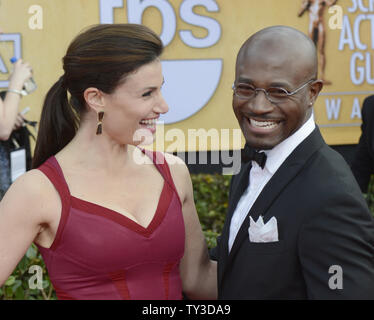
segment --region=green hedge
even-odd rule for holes
[[[43,261],[41,256],[36,246],[33,243],[32,246],[28,249],[26,255],[21,260],[12,274],[5,283],[3,287],[0,288],[0,300],[51,300],[56,300],[56,295],[54,289],[52,286]],[[43,270],[43,289],[30,289],[29,282],[30,278],[36,273],[29,273],[29,268],[34,265],[39,265]]]
[[[191,175],[194,191],[194,197],[200,220],[209,248],[216,246],[216,237],[221,233],[228,204],[228,193],[230,176],[201,174]],[[29,249],[11,276],[0,290],[0,299],[12,299],[21,300],[26,299],[31,300],[35,299],[39,300],[56,299],[56,294],[49,280],[42,258],[34,243]],[[43,269],[43,289],[29,289],[29,279],[34,275],[27,273],[31,265],[40,265]],[[372,178],[366,198],[370,208],[374,213],[374,179]]]
[[[194,198],[197,212],[198,212],[201,225],[209,248],[216,247],[216,238],[221,233],[223,226],[227,208],[228,206],[228,193],[231,176],[201,174],[191,175],[194,191]]]
[[[372,213],[374,214],[374,175],[372,175],[369,183],[368,190],[367,194],[364,195],[368,204],[369,207]]]
[[[221,232],[224,221],[228,200],[228,191],[230,176],[199,174],[191,176],[194,189],[194,196],[197,209],[204,233],[206,237],[208,245],[210,248],[215,246],[217,235]],[[0,288],[0,300],[8,299],[19,300],[41,300],[56,299],[56,294],[51,284],[42,258],[34,243],[29,249],[3,287]],[[29,289],[29,281],[34,274],[29,272],[29,268],[33,265],[40,265],[43,269],[43,289]]]

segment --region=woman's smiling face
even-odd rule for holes
[[[103,122],[103,127],[106,133],[112,138],[122,144],[130,144],[137,145],[142,142],[139,137],[148,137],[152,137],[156,130],[156,122],[160,115],[168,111],[168,106],[161,93],[161,88],[164,81],[162,71],[161,63],[158,59],[141,67],[134,72],[128,75],[123,83],[118,86],[112,94],[104,94],[105,107],[105,114]],[[147,143],[152,141],[147,138]]]

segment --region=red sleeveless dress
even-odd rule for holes
[[[143,150],[152,160],[164,179],[164,184],[154,217],[147,228],[143,227],[120,213],[93,203],[71,196],[61,168],[55,157],[51,157],[38,168],[45,174],[55,187],[60,196],[62,204],[62,212],[57,232],[53,243],[49,249],[37,245],[46,265],[51,281],[56,291],[58,299],[69,299],[92,300],[96,299],[111,300],[133,299],[138,300],[152,299],[157,300],[170,299],[175,300],[182,299],[182,286],[179,271],[179,265],[184,253],[185,233],[181,202],[172,179],[168,165],[162,154],[158,152],[149,152]]]

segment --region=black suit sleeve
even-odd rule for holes
[[[374,96],[370,96],[364,100],[362,111],[362,120],[361,131],[362,131],[357,148],[356,154],[351,167],[353,173],[363,193],[367,192],[370,177],[374,172],[374,160],[372,155],[374,150],[370,150],[372,145],[372,137],[374,130]]]
[[[342,193],[336,192],[334,196],[326,198],[320,202],[319,213],[308,218],[304,223],[299,234],[298,249],[299,257],[306,285],[308,299],[374,299],[374,223],[373,218],[363,199],[360,198],[359,190],[355,188],[351,193],[346,192]]]

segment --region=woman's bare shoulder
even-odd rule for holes
[[[190,175],[189,170],[184,160],[179,157],[173,155],[168,153],[163,153],[167,163],[169,166],[174,183],[178,191],[180,198],[183,203],[187,196],[191,193],[192,189],[192,184]]]
[[[43,195],[46,193],[53,191],[53,185],[47,177],[43,172],[37,169],[33,169],[18,177],[12,185],[11,188],[17,189],[17,191],[23,191],[22,193],[26,192],[32,195]]]
[[[169,153],[163,153],[164,156],[168,164],[170,169],[175,175],[181,179],[190,179],[189,171],[187,166],[183,159],[179,157]]]
[[[44,174],[44,173],[37,169],[33,169],[18,177],[12,184],[2,200],[4,206],[10,210],[10,208],[22,215],[24,212],[29,214],[35,212],[39,219],[43,220],[47,220],[46,214],[52,209],[58,208],[59,203],[58,202],[59,197],[57,191],[51,182]]]

